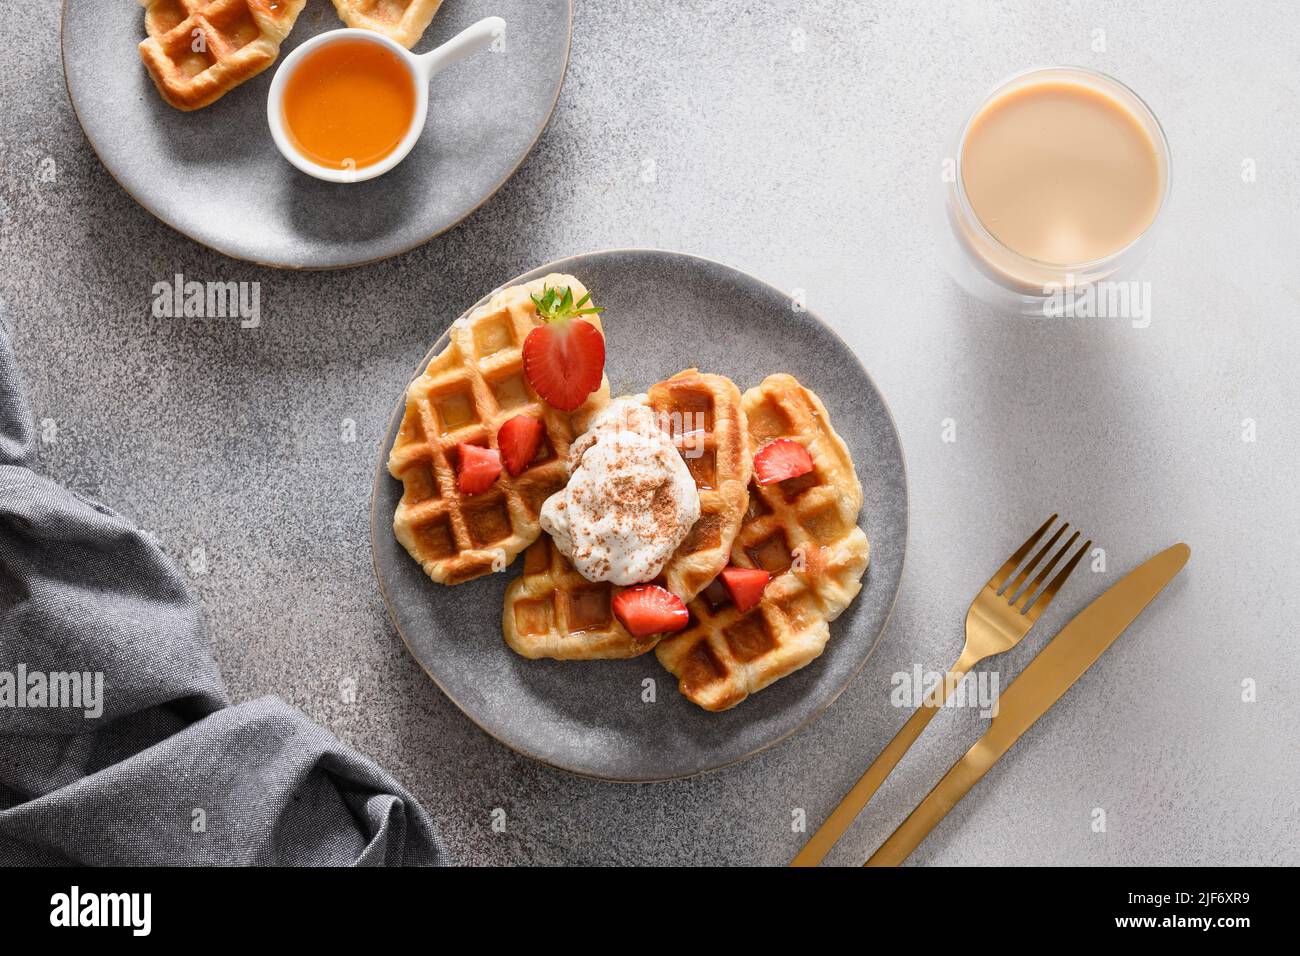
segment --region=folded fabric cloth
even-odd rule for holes
[[[377,765],[274,697],[231,706],[203,634],[196,600],[173,564],[146,535],[107,507],[76,495],[35,474],[35,428],[20,387],[10,340],[0,315],[0,864],[166,865],[181,864],[442,865],[450,861],[429,817],[408,791]]]

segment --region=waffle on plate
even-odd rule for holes
[[[739,391],[730,379],[689,369],[653,386],[647,394],[647,402],[684,459],[700,494],[700,516],[656,580],[684,601],[689,601],[725,568],[747,504],[752,458],[746,446],[746,424]],[[654,646],[660,635],[635,638],[611,612],[612,596],[620,590],[607,582],[590,582],[574,569],[546,534],[527,551],[523,574],[508,587],[503,614],[503,633],[508,646],[528,658],[587,659],[619,658],[640,655]]]
[[[338,15],[348,27],[367,29],[380,33],[409,49],[418,42],[440,7],[442,0],[333,0]]]
[[[140,57],[163,98],[178,110],[191,111],[207,106],[232,89],[260,73],[276,60],[282,43],[292,29],[307,0],[139,0],[144,7],[147,38],[139,44]]]
[[[578,299],[587,293],[584,286],[572,276],[553,274],[526,284],[500,290],[486,303],[452,324],[449,344],[408,387],[405,415],[387,463],[390,473],[404,484],[403,494],[393,518],[396,537],[432,580],[450,585],[505,568],[542,533],[537,517],[543,501],[566,484],[568,448],[593,413],[609,402],[608,378],[573,413],[559,411],[541,399],[524,376],[522,345],[528,333],[542,322],[531,296],[549,287],[569,287]],[[534,461],[517,477],[504,470],[489,491],[473,495],[462,494],[457,485],[458,443],[497,448],[497,432],[504,421],[521,414],[532,415],[544,424],[544,440]],[[599,316],[592,314],[586,319],[600,331]]]
[[[750,454],[776,439],[791,439],[807,448],[815,468],[805,475],[762,487],[751,483],[748,510],[732,549],[731,564],[741,567],[766,569],[772,576],[758,605],[742,615],[719,580],[711,584],[689,605],[690,624],[657,643],[656,656],[678,679],[682,694],[708,711],[724,710],[820,656],[829,638],[829,625],[858,594],[869,557],[868,539],[856,523],[863,496],[848,449],[834,430],[822,401],[790,375],[776,373],[745,393],[741,402],[747,417]]]

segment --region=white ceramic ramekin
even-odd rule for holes
[[[350,183],[372,179],[389,171],[406,157],[423,131],[428,115],[428,82],[442,70],[488,47],[498,38],[504,35],[506,24],[502,18],[493,16],[480,20],[434,50],[423,54],[413,54],[394,41],[376,32],[352,28],[329,31],[306,41],[286,57],[277,69],[268,93],[267,117],[273,140],[284,157],[298,169],[318,179],[339,183]],[[324,166],[306,157],[296,146],[286,127],[283,110],[283,96],[288,79],[306,56],[325,45],[347,39],[357,39],[377,44],[394,53],[408,69],[416,94],[416,106],[409,129],[394,150],[380,161],[363,167],[338,169]]]

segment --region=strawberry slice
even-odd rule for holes
[[[524,342],[523,355],[525,376],[536,392],[553,407],[565,411],[575,410],[600,386],[605,360],[605,343],[602,333],[580,315],[600,313],[601,308],[587,306],[590,297],[588,293],[575,303],[571,288],[560,289],[547,287],[542,294],[531,296],[544,323],[530,331]]]
[[[640,585],[623,590],[614,597],[612,605],[614,614],[634,636],[641,637],[680,630],[688,624],[689,617],[686,607],[678,597],[658,585]]]
[[[508,420],[500,427],[497,438],[499,448],[507,469],[511,475],[520,475],[536,457],[544,432],[544,425],[538,418],[528,415],[518,415]]]
[[[754,569],[729,566],[722,571],[721,576],[738,610],[743,613],[755,606],[760,602],[764,590],[770,578],[769,572],[761,569]]]
[[[569,319],[534,328],[526,337],[523,350],[525,376],[540,396],[552,406],[563,411],[571,411],[579,407],[587,397],[600,386],[605,358],[605,339],[594,326],[582,319]]]
[[[458,454],[458,488],[464,495],[474,495],[486,491],[495,482],[501,471],[501,458],[498,450],[462,442],[457,444]]]
[[[813,462],[806,448],[797,442],[789,439],[777,439],[762,447],[754,456],[754,473],[756,482],[761,486],[767,485],[804,475],[813,470]]]

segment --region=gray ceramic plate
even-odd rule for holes
[[[290,269],[354,266],[409,250],[455,225],[495,193],[529,153],[553,111],[567,65],[571,24],[571,0],[446,0],[415,50],[427,51],[484,16],[501,15],[508,22],[505,51],[482,53],[437,77],[431,85],[428,125],[411,154],[393,171],[374,180],[355,184],[326,184],[296,170],[276,151],[266,123],[266,96],[277,63],[208,107],[191,113],[177,111],[162,101],[141,63],[136,47],[144,37],[143,8],[127,0],[65,0],[62,30],[63,61],[70,98],[89,141],[109,172],[137,202],[178,231],[227,255]],[[281,50],[281,58],[310,36],[343,26],[329,0],[310,0]]]
[[[812,664],[720,714],[707,713],[678,694],[676,682],[651,653],[629,660],[586,662],[529,661],[513,653],[502,640],[500,621],[504,589],[521,571],[522,558],[502,573],[450,588],[430,582],[393,536],[391,521],[402,487],[384,466],[404,410],[399,398],[381,454],[372,501],[372,539],[376,572],[389,612],[411,652],[438,685],[480,727],[519,752],[575,773],[619,781],[653,781],[697,774],[736,762],[793,733],[829,705],[863,666],[884,629],[900,585],[909,513],[903,457],[895,425],[880,392],[849,348],[812,313],[793,311],[789,297],[756,279],[716,262],[667,251],[629,250],[587,254],[542,266],[503,285],[511,285],[559,271],[581,278],[601,306],[607,339],[607,371],[614,395],[635,393],[690,365],[731,377],[743,391],[775,371],[789,371],[821,397],[853,455],[865,495],[860,521],[871,542],[871,558],[862,593],[834,624],[826,652]],[[642,681],[656,680],[657,703],[642,702]],[[417,376],[448,340],[445,332],[415,371]]]

